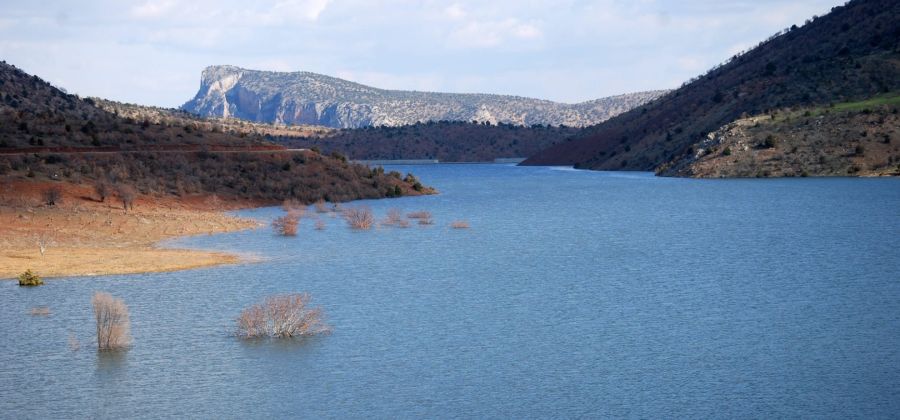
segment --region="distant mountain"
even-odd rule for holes
[[[194,98],[182,106],[184,110],[203,116],[232,117],[258,122],[318,125],[336,128],[355,128],[371,126],[399,126],[431,121],[471,121],[525,125],[562,125],[580,127],[595,124],[659,97],[666,91],[652,91],[628,94],[575,104],[566,104],[543,100],[513,96],[481,94],[463,94],[384,90],[336,78],[308,72],[274,72],[250,70],[232,66],[212,66],[203,70],[200,89]]]
[[[533,156],[523,163],[527,165],[559,164],[599,170],[657,170],[660,175],[684,175],[693,172],[684,166],[691,165],[701,144],[710,134],[743,117],[791,112],[788,108],[811,107],[870,99],[886,93],[900,91],[900,2],[893,0],[856,0],[834,8],[827,16],[810,18],[803,27],[793,26],[761,43],[755,48],[728,61],[653,102],[639,107],[596,126],[586,128],[583,133],[570,141],[555,145]],[[817,175],[814,167],[809,175]]]

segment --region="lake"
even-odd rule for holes
[[[896,417],[900,407],[900,179],[781,179],[703,180],[658,178],[646,173],[589,172],[560,168],[495,165],[429,165],[385,168],[411,171],[442,194],[365,202],[382,218],[390,207],[433,212],[434,226],[350,231],[340,219],[326,217],[327,229],[318,231],[304,218],[298,238],[277,237],[268,229],[180,239],[166,245],[235,251],[263,258],[261,262],[172,273],[55,279],[38,288],[20,288],[11,281],[0,282],[0,418],[124,417],[276,418],[281,417],[337,418],[496,417],[507,418],[640,417],[644,418],[715,417]],[[333,335],[286,341],[241,341],[230,335],[240,310],[269,294],[307,290],[326,313]],[[99,289],[123,298],[130,308],[134,345],[127,353],[96,353],[90,298]],[[267,221],[284,213],[276,207],[238,212]],[[53,314],[46,317],[28,315],[34,306],[49,306]],[[449,229],[453,220],[468,220],[471,229]],[[81,343],[80,351],[69,350],[70,335]]]

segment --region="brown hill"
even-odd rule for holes
[[[186,119],[137,119],[120,116],[97,107],[95,101],[67,94],[40,79],[3,62],[0,66],[0,179],[6,179],[5,184],[13,185],[12,180],[54,181],[75,184],[109,184],[116,188],[131,187],[137,195],[178,196],[201,194],[258,202],[277,202],[291,198],[306,202],[322,199],[336,201],[421,194],[431,191],[414,180],[349,163],[340,156],[324,156],[314,152],[291,152],[264,139],[264,134],[253,130],[242,131],[219,125],[200,123]]]
[[[523,165],[559,164],[599,170],[653,170],[664,164],[692,154],[696,144],[721,127],[744,116],[765,114],[769,111],[790,107],[823,105],[869,98],[882,93],[900,90],[900,4],[894,0],[856,0],[835,8],[827,16],[811,18],[802,28],[794,26],[761,43],[754,49],[736,56],[660,99],[585,130],[579,137],[551,147],[531,157]],[[669,165],[658,173],[664,175],[679,174],[679,165]]]

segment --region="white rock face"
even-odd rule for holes
[[[306,72],[283,73],[249,70],[231,66],[211,66],[203,71],[200,89],[195,97],[182,106],[184,110],[204,116],[233,117],[259,122],[289,124],[307,124],[341,128],[355,128],[369,126],[396,126],[428,121],[471,121],[525,125],[564,125],[578,127],[596,124],[661,96],[666,91],[653,91],[627,94],[575,104],[566,104],[543,100],[512,96],[480,94],[463,94],[383,90],[327,76]]]

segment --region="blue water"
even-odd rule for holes
[[[442,195],[366,202],[381,217],[390,207],[433,212],[435,226],[353,232],[331,217],[325,231],[315,231],[311,220],[303,220],[298,238],[274,237],[269,229],[182,239],[170,245],[237,251],[264,257],[262,262],[174,273],[51,280],[38,289],[0,283],[0,418],[137,417],[267,418],[292,416],[314,418],[501,417],[505,418],[592,417],[850,417],[889,418],[900,411],[900,179],[689,180],[657,178],[645,173],[606,173],[496,165],[432,165],[388,169],[413,170],[423,181],[440,189]],[[269,294],[307,290],[325,310],[335,333],[306,340],[243,342],[229,335],[239,310]],[[133,347],[123,354],[99,354],[93,350],[90,296],[97,289],[122,297],[131,308]],[[267,220],[282,214],[279,208],[241,211],[242,215]],[[447,224],[459,218],[471,222],[471,230],[452,230]],[[32,317],[30,307],[49,305],[50,317]],[[82,343],[75,352],[67,344],[70,333]]]

